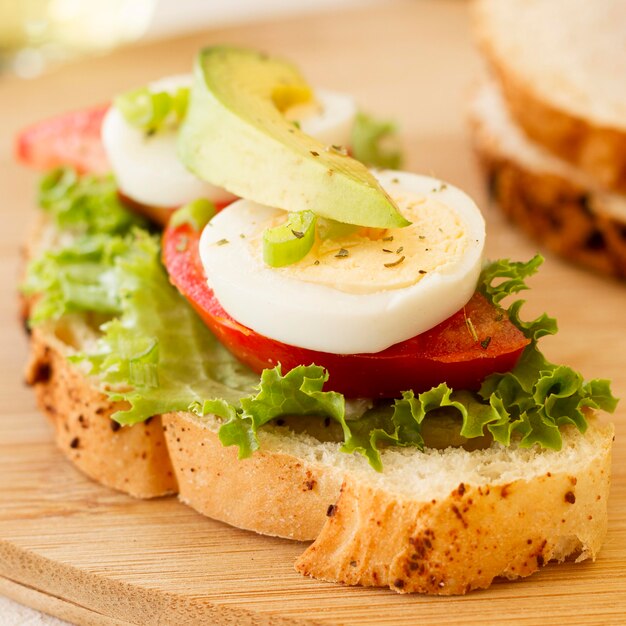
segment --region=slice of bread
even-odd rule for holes
[[[476,91],[470,107],[470,118],[475,146],[489,174],[494,198],[505,213],[528,234],[556,253],[574,262],[613,276],[626,277],[626,195],[609,192],[598,185],[590,175],[557,157],[538,144],[531,141],[515,123],[496,84],[489,82]]]
[[[36,328],[31,335],[32,358],[27,373],[42,409],[54,425],[58,446],[78,468],[99,482],[143,498],[179,491],[181,500],[202,513],[244,529],[295,539],[315,541],[296,562],[298,572],[342,583],[389,587],[399,592],[457,594],[488,586],[495,576],[527,576],[551,560],[595,558],[606,532],[612,425],[602,425],[591,415],[585,436],[573,428],[563,429],[563,449],[555,451],[493,445],[485,450],[388,448],[382,452],[384,472],[376,473],[362,456],[341,453],[340,444],[290,430],[287,426],[268,426],[259,433],[261,449],[248,459],[238,461],[235,447],[223,448],[218,438],[219,419],[182,412],[167,414],[131,427],[114,428],[110,416],[117,408],[100,390],[97,382],[66,358],[98,338],[88,319],[72,315],[55,324]]]
[[[572,428],[564,429],[564,445],[560,452],[493,445],[488,449],[469,452],[459,447],[440,450],[388,449],[382,452],[383,473],[374,472],[363,457],[341,453],[339,445],[277,427],[260,432],[261,450],[249,459],[237,460],[236,450],[222,447],[217,437],[218,422],[213,418],[199,418],[182,412],[163,416],[170,453],[184,503],[209,516],[257,532],[291,538],[316,540],[297,561],[296,569],[306,575],[347,584],[390,587],[396,591],[449,595],[489,586],[495,576],[526,577],[551,560],[595,558],[605,536],[613,426],[599,424],[592,416],[586,436]]]
[[[618,191],[626,191],[626,83],[623,78],[626,74],[625,34],[626,4],[621,0],[506,0],[474,0],[476,28],[482,50],[501,84],[508,106],[517,122],[530,137],[554,153],[590,174],[599,184]]]

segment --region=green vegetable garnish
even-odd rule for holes
[[[403,157],[397,134],[397,126],[394,122],[386,120],[378,120],[364,112],[359,112],[356,116],[351,136],[352,153],[354,157],[368,166],[392,169],[398,169],[402,166]]]
[[[281,267],[295,263],[303,258],[311,249],[315,241],[315,234],[316,216],[310,211],[289,213],[287,221],[279,226],[266,230],[263,234],[263,256],[265,263],[272,267]]]
[[[131,213],[123,206],[119,199],[115,182],[112,176],[99,177],[92,175],[79,176],[72,168],[58,168],[45,175],[40,182],[38,197],[40,206],[50,215],[59,229],[86,234],[115,234],[127,231],[132,224],[141,225],[145,223],[142,219]]]
[[[169,123],[180,124],[186,115],[189,97],[189,87],[178,88],[174,93],[164,91],[158,92],[152,92],[146,86],[125,93],[115,98],[114,103],[129,124],[149,134],[157,132]]]
[[[332,239],[337,239],[350,236],[357,231],[359,227],[354,225],[340,222],[326,218],[318,218],[317,223],[317,234],[321,240]]]
[[[202,230],[207,223],[212,219],[216,212],[215,205],[210,201],[203,198],[199,198],[185,205],[179,209],[171,216],[169,225],[175,228],[183,224],[190,224],[194,230],[198,232]]]

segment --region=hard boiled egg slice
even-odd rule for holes
[[[199,198],[206,198],[216,203],[223,204],[234,200],[235,196],[224,190],[200,179],[187,170],[177,155],[177,130],[173,128],[166,128],[150,136],[141,130],[130,125],[116,107],[112,105],[104,118],[102,130],[102,140],[120,190],[131,199],[142,204],[157,207],[178,207]],[[191,86],[191,77],[186,75],[167,78],[153,83],[149,87],[152,92],[166,91],[174,93],[178,88]]]
[[[332,91],[317,89],[315,93],[316,102],[308,104],[293,106],[285,112],[285,118],[297,122],[304,133],[314,137],[328,146],[345,147],[349,146],[353,126],[357,111],[356,103],[350,96]]]
[[[458,189],[432,178],[404,172],[383,171],[375,173],[382,185],[396,202],[402,214],[413,223],[408,227],[374,232],[361,230],[340,239],[318,241],[306,257],[294,265],[278,268],[267,267],[262,258],[262,233],[285,219],[285,212],[241,199],[216,216],[204,229],[200,242],[200,255],[209,286],[222,306],[235,320],[260,334],[290,345],[337,354],[375,353],[430,329],[463,307],[474,293],[480,271],[485,232],[483,217],[473,201]]]

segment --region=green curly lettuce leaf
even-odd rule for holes
[[[127,210],[119,199],[115,181],[112,176],[78,175],[75,170],[66,167],[54,169],[43,177],[39,186],[38,200],[42,209],[51,216],[58,229],[85,234],[125,234],[133,225],[145,225],[145,221]]]
[[[363,112],[360,112],[356,115],[351,135],[351,148],[354,158],[369,166],[392,169],[399,169],[404,161],[397,134],[397,126],[394,122],[386,120],[379,120]]]
[[[32,309],[29,322],[32,326],[49,319],[57,320],[65,314],[87,311],[112,315],[119,314],[121,310],[120,295],[114,288],[116,281],[114,259],[123,253],[128,253],[132,240],[126,236],[114,236],[97,234],[89,237],[81,237],[62,247],[46,251],[29,264],[22,290],[26,295],[39,294]]]
[[[157,238],[143,231],[136,231],[130,250],[113,259],[113,273],[106,278],[120,299],[120,313],[101,327],[102,335],[93,351],[74,358],[91,365],[90,373],[98,378],[112,400],[129,402],[130,407],[113,415],[115,420],[123,424],[133,424],[162,413],[187,409],[190,404],[213,396],[232,402],[251,389],[257,377],[224,349],[171,284],[160,261],[160,246]]]
[[[112,400],[129,402],[129,408],[112,415],[121,424],[132,424],[168,411],[186,410],[191,402],[217,396],[233,403],[252,389],[257,377],[224,349],[171,284],[160,261],[160,245],[157,237],[138,228],[123,236],[97,235],[70,240],[56,250],[46,252],[29,265],[25,287],[26,293],[41,293],[31,316],[31,325],[58,318],[67,313],[98,312],[111,318],[100,327],[102,333],[94,348],[70,358],[75,362],[88,363],[89,369]]]
[[[514,368],[509,372],[492,374],[485,379],[479,392],[484,401],[499,400],[509,415],[506,437],[498,436],[500,432],[492,433],[497,441],[507,444],[513,431],[521,435],[520,445],[529,447],[537,443],[544,447],[558,450],[563,445],[559,426],[571,424],[584,433],[588,425],[584,413],[585,408],[599,408],[613,413],[618,402],[611,393],[609,381],[597,379],[585,382],[580,374],[569,367],[550,363],[538,349],[537,342],[542,336],[556,334],[557,328],[556,321],[545,314],[531,321],[521,321],[520,310],[525,301],[517,300],[510,305],[507,311],[510,320],[531,340]],[[526,263],[501,260],[492,263],[483,270],[479,284],[479,291],[494,304],[498,304],[507,296],[526,289],[525,278],[535,273],[543,261],[539,254]]]

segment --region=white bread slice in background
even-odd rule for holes
[[[542,146],[530,140],[515,123],[496,84],[489,81],[475,91],[469,110],[469,114],[475,147],[490,177],[493,196],[504,212],[528,234],[554,252],[571,261],[613,276],[626,277],[626,195],[611,192],[601,188],[589,174],[556,157]]]
[[[261,533],[299,539],[317,539],[296,562],[296,569],[305,575],[346,584],[389,587],[401,593],[416,592],[441,595],[462,594],[473,589],[488,587],[496,575],[511,578],[527,576],[551,560],[595,558],[606,534],[611,451],[613,426],[600,424],[590,415],[590,427],[584,436],[572,427],[563,430],[564,445],[560,452],[493,445],[488,449],[469,452],[460,448],[418,450],[407,448],[388,449],[382,452],[383,473],[374,472],[363,457],[341,453],[337,443],[323,443],[307,435],[290,433],[284,426],[260,431],[261,451],[244,460],[238,460],[236,449],[222,447],[216,434],[220,424],[213,417],[199,418],[186,413],[174,413],[163,416],[172,462],[176,472],[182,501],[212,518]]]
[[[509,108],[517,122],[531,139],[590,174],[601,186],[620,191],[626,190],[626,3],[622,0],[476,0],[474,6],[476,28],[481,48],[499,80]]]

